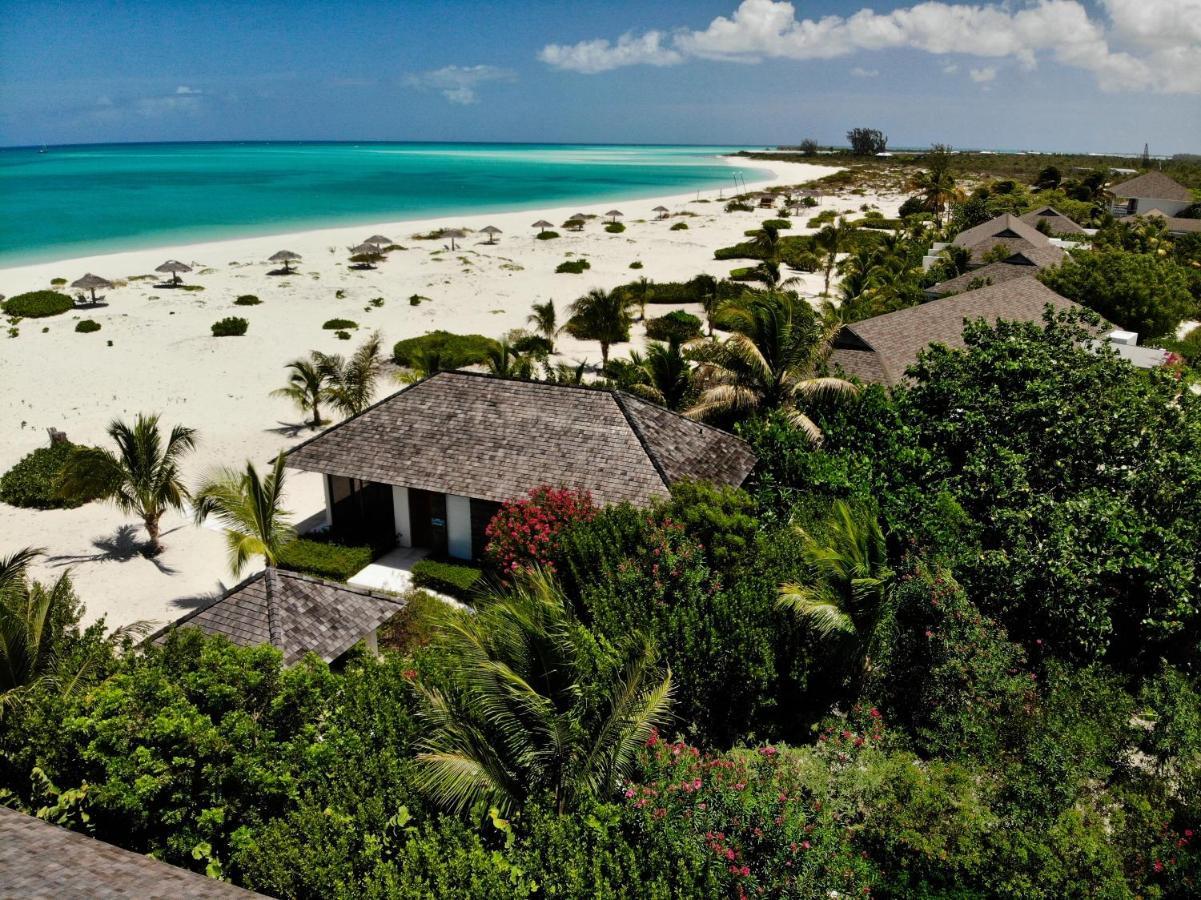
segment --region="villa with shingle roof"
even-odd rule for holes
[[[210,634],[220,634],[239,646],[271,645],[282,651],[284,665],[293,665],[310,651],[328,662],[335,661],[363,638],[372,646],[378,628],[404,609],[406,601],[401,598],[294,572],[270,567],[251,576],[226,592],[218,600],[183,617],[151,637],[151,641],[162,643],[172,628],[193,627]]]
[[[106,900],[121,898],[194,898],[198,900],[245,900],[261,896],[228,883],[161,862],[146,855],[129,851],[8,808],[0,807],[0,893],[3,897]]]
[[[1040,222],[1045,222],[1053,235],[1082,235],[1086,233],[1083,227],[1070,218],[1051,206],[1044,206],[1025,214],[1020,217],[1021,221],[1032,226],[1037,229]]]
[[[1004,246],[1013,254],[1021,251],[1052,246],[1050,239],[1030,224],[1011,214],[1003,214],[986,222],[960,232],[953,240],[954,245],[968,249],[971,253],[971,262],[977,265],[984,264],[985,258],[999,246]]]
[[[970,270],[958,276],[933,285],[925,289],[926,295],[931,298],[947,296],[963,292],[975,285],[983,286],[994,285],[1029,276],[1046,267],[1059,264],[1068,255],[1061,248],[1052,246],[1038,248],[1032,247],[1016,253],[1003,260]]]
[[[478,558],[486,542],[484,530],[503,501],[519,497],[541,484],[587,490],[599,505],[628,502],[639,505],[670,496],[670,487],[684,478],[740,486],[757,462],[745,441],[624,392],[505,379],[464,372],[442,372],[415,383],[294,448],[288,455],[288,466],[325,476],[327,524],[334,530],[358,530],[384,546],[423,547],[458,558]]]
[[[938,299],[843,326],[835,340],[830,359],[831,368],[865,381],[891,386],[904,382],[906,370],[915,363],[921,350],[935,342],[958,350],[964,348],[963,333],[965,321],[981,319],[990,322],[1001,320],[1040,322],[1047,304],[1058,310],[1081,309],[1079,305],[1057,294],[1032,276],[1028,276]]]
[[[1201,233],[1201,219],[1185,218],[1167,215],[1161,209],[1151,209],[1138,214],[1122,216],[1120,221],[1128,223],[1135,223],[1143,219],[1154,218],[1162,221],[1167,231],[1174,234]]]
[[[1152,171],[1113,186],[1108,189],[1119,202],[1115,203],[1113,210],[1115,216],[1131,216],[1156,210],[1166,217],[1173,217],[1197,201],[1188,188],[1161,172]]]

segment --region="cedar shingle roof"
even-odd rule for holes
[[[1003,214],[986,222],[961,232],[955,236],[953,243],[958,246],[972,248],[983,247],[984,253],[999,243],[1009,244],[1014,241],[1023,240],[1034,246],[1046,246],[1050,244],[1049,238],[1040,232],[1033,226],[1010,214]]]
[[[1058,234],[1085,234],[1085,229],[1077,223],[1051,206],[1045,206],[1030,212],[1020,217],[1023,222],[1037,228],[1039,221],[1047,221],[1053,233]]]
[[[756,463],[744,441],[619,391],[607,391],[498,378],[462,372],[443,372],[410,386],[291,450],[288,465],[294,468],[499,502],[522,495],[541,483],[586,489],[600,505],[628,501],[638,504],[669,495],[669,485],[685,477],[739,486]]]
[[[933,285],[925,289],[925,293],[932,296],[946,296],[966,291],[973,282],[983,281],[993,285],[999,284],[1019,278],[1030,276],[1032,272],[1062,262],[1067,254],[1060,248],[1050,245],[1046,247],[1031,247],[1022,249],[1006,259],[977,268],[951,279]]]
[[[7,808],[0,807],[0,894],[6,897],[45,898],[52,900],[131,898],[150,900],[175,900],[179,898],[201,898],[205,900],[236,900],[261,896],[224,882],[209,878],[97,840]]]
[[[1188,188],[1163,173],[1153,171],[1135,177],[1110,188],[1110,192],[1116,197],[1124,199],[1131,198],[1161,199],[1177,201],[1192,201],[1192,195]]]
[[[310,651],[329,662],[342,655],[356,643],[402,610],[405,602],[399,598],[297,573],[270,568],[250,577],[229,590],[213,604],[188,614],[152,637],[154,641],[162,643],[172,627],[196,627],[210,634],[221,634],[240,646],[273,645],[283,653],[285,665],[292,665]]]
[[[835,348],[830,358],[833,366],[863,379],[893,385],[903,381],[906,369],[915,362],[920,351],[933,342],[960,350],[965,346],[962,337],[964,320],[983,319],[992,322],[1000,319],[1039,322],[1048,303],[1058,309],[1077,309],[1078,305],[1052,291],[1033,277],[1025,277],[942,298],[844,326],[835,342]],[[876,371],[879,377],[868,377]]]

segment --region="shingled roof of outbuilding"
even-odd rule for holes
[[[1045,206],[1020,216],[1021,221],[1036,228],[1040,221],[1047,221],[1054,234],[1085,234],[1085,228],[1051,206]]]
[[[1119,221],[1130,223],[1136,223],[1145,217],[1154,217],[1163,221],[1166,228],[1169,232],[1182,233],[1201,232],[1201,219],[1193,219],[1168,216],[1160,209],[1152,209],[1140,214],[1121,217]]]
[[[1136,198],[1159,199],[1178,201],[1192,201],[1192,194],[1188,188],[1163,173],[1152,171],[1113,186],[1109,190],[1117,198]]]
[[[66,899],[83,897],[104,900],[111,898],[199,898],[203,900],[234,900],[261,896],[227,883],[163,863],[148,856],[126,850],[7,808],[0,807],[0,879],[5,897]]]
[[[1035,271],[1060,263],[1068,255],[1060,248],[1050,245],[1046,247],[1026,247],[1003,260],[988,264],[926,288],[925,293],[932,296],[946,296],[966,291],[975,282],[994,285],[1029,276]]]
[[[645,502],[669,495],[671,484],[686,478],[739,486],[757,462],[746,442],[716,428],[696,422],[623,392],[504,379],[464,372],[442,372],[416,383],[291,450],[287,464],[293,468],[498,502],[517,497],[542,484],[589,490],[596,503]]]
[[[942,298],[844,326],[836,340],[830,361],[832,366],[867,381],[875,381],[891,386],[904,380],[906,368],[916,362],[919,352],[933,342],[956,349],[964,349],[963,332],[965,320],[983,319],[990,322],[1003,320],[1039,322],[1048,303],[1058,310],[1081,308],[1077,304],[1055,293],[1033,277],[1025,277]]]
[[[161,644],[173,627],[194,627],[211,634],[221,634],[240,646],[273,645],[283,653],[285,666],[294,664],[310,651],[330,663],[404,608],[405,601],[401,598],[293,572],[269,568],[242,581],[213,603],[189,614],[156,633],[151,639]]]
[[[985,251],[1000,243],[1008,245],[1013,241],[1022,240],[1033,246],[1045,246],[1050,244],[1050,239],[1039,231],[1032,225],[1011,214],[1003,214],[988,221],[961,232],[954,238],[953,243],[958,246],[972,248],[983,247]]]

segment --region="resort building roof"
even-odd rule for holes
[[[178,620],[152,637],[155,642],[163,643],[170,629],[177,627],[196,627],[209,634],[221,634],[240,646],[273,645],[283,653],[285,666],[294,664],[310,651],[330,663],[402,610],[406,602],[401,598],[293,572],[267,568],[236,585],[215,602]]]
[[[906,369],[916,361],[920,351],[933,342],[956,349],[965,347],[962,336],[965,320],[983,319],[990,322],[998,320],[1041,321],[1047,303],[1060,310],[1081,308],[1077,304],[1059,295],[1031,276],[1015,279],[935,300],[843,326],[835,341],[831,361],[833,366],[864,381],[895,385],[904,379]]]
[[[1180,234],[1187,233],[1201,232],[1201,219],[1194,219],[1170,216],[1158,209],[1153,209],[1137,215],[1122,216],[1119,221],[1128,222],[1137,222],[1140,218],[1153,216],[1162,220],[1168,231]]]
[[[120,898],[183,897],[207,900],[231,900],[261,896],[227,883],[163,863],[143,854],[132,852],[7,808],[0,807],[0,866],[5,896],[29,898]]]
[[[1021,221],[1036,228],[1041,221],[1047,222],[1053,234],[1085,234],[1085,229],[1077,223],[1051,206],[1045,206],[1027,213],[1020,217]]]
[[[983,285],[998,284],[1032,275],[1034,271],[1060,263],[1067,255],[1065,251],[1052,245],[1044,247],[1027,247],[1002,260],[974,269],[955,277],[926,288],[925,293],[933,298],[964,292],[975,282]]]
[[[1192,195],[1188,188],[1163,173],[1152,171],[1111,187],[1110,192],[1116,197],[1124,199],[1129,198],[1147,198],[1182,201],[1192,201]]]
[[[464,372],[444,372],[415,383],[291,450],[288,465],[297,469],[497,502],[523,495],[541,483],[588,490],[599,505],[627,501],[640,504],[669,495],[670,485],[684,478],[739,485],[757,462],[746,442],[711,426],[701,424],[624,392],[511,380]]]
[[[987,249],[998,243],[1022,240],[1033,246],[1044,246],[1050,244],[1050,239],[1039,231],[1032,225],[1011,214],[1003,214],[986,222],[963,231],[955,236],[953,243],[958,246],[974,248],[985,244]]]

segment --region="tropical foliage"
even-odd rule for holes
[[[209,477],[197,490],[194,496],[196,521],[199,525],[212,516],[224,526],[229,553],[231,572],[237,577],[253,556],[261,556],[265,565],[276,566],[282,551],[296,535],[288,521],[290,513],[283,508],[286,456],[281,452],[266,476],[262,476],[251,462],[247,463],[244,471],[222,470]]]

